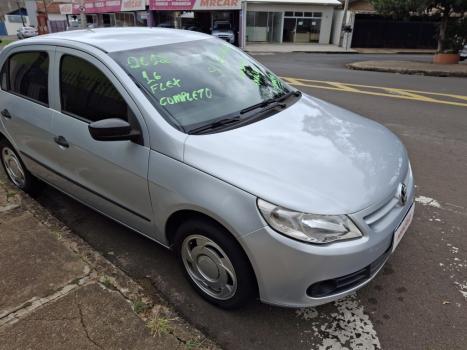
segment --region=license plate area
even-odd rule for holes
[[[395,231],[394,233],[393,240],[393,247],[392,251],[394,252],[400,242],[405,234],[412,221],[414,214],[414,210],[415,206],[413,203],[412,205],[408,212],[401,223]]]

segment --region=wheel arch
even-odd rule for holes
[[[242,242],[222,223],[211,216],[205,213],[192,209],[181,209],[171,214],[167,220],[165,226],[165,234],[168,245],[172,250],[175,242],[175,234],[177,229],[181,224],[187,220],[191,220],[196,219],[207,221],[216,226],[217,226],[229,234],[233,240],[237,243],[247,259],[254,277],[257,291],[259,291],[259,280],[255,269],[249,256],[247,250],[243,246]]]

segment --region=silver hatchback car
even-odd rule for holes
[[[256,296],[266,303],[290,307],[314,306],[338,299],[367,284],[382,267],[404,234],[413,216],[414,183],[406,149],[395,135],[379,124],[295,90],[258,62],[226,42],[201,33],[159,28],[116,28],[66,32],[29,39],[9,45],[0,53],[0,154],[8,177],[19,188],[34,194],[41,182],[46,182],[101,213],[175,251],[188,280],[205,299],[223,308],[239,307]]]

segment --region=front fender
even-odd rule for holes
[[[265,225],[257,209],[255,196],[184,163],[151,150],[150,155],[148,179],[150,194],[154,212],[155,224],[154,238],[163,244],[168,245],[168,241],[165,232],[165,228],[168,218],[174,213],[180,210],[193,210],[204,214],[219,222],[240,241],[242,236],[257,230]]]

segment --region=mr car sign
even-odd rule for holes
[[[121,11],[132,11],[145,10],[146,6],[146,1],[144,0],[122,0],[121,7]]]
[[[241,0],[150,0],[150,9],[153,10],[237,10],[241,9]]]

